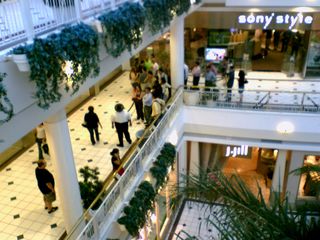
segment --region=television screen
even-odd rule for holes
[[[213,61],[214,63],[218,63],[222,61],[226,55],[227,53],[226,48],[206,48],[205,51],[205,60],[208,61]]]

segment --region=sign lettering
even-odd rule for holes
[[[259,14],[255,15],[251,13],[250,15],[242,15],[238,16],[238,23],[241,24],[263,24],[263,29],[267,29],[271,24],[283,24],[288,25],[288,28],[291,29],[298,23],[301,24],[311,25],[313,21],[313,17],[309,15],[305,16],[304,17],[302,13],[295,14],[297,15],[285,14],[278,14],[274,13],[268,14]]]

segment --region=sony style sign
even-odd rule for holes
[[[246,15],[244,14],[238,16],[238,23],[241,24],[258,25],[264,29],[278,28],[282,27],[283,28],[291,29],[295,27],[297,25],[306,25],[310,27],[313,21],[313,17],[310,15],[305,15],[305,16],[301,13],[296,14],[282,13],[261,13],[253,14],[255,13],[251,13]]]

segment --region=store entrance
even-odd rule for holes
[[[278,153],[278,150],[272,149],[254,147],[250,147],[247,145],[225,145],[204,143],[200,143],[200,169],[221,169],[225,175],[230,176],[233,174],[237,174],[252,192],[254,195],[258,195],[261,191],[264,200],[268,202],[270,198],[270,191],[272,183],[273,175]]]
[[[307,49],[307,44],[305,47],[304,44],[309,37],[309,32],[294,30],[296,31],[286,30],[267,30],[258,29],[254,30],[249,30],[249,44],[248,48],[252,62],[252,71],[263,71],[288,72],[292,71],[297,72],[302,72],[305,61]]]
[[[293,73],[302,73],[305,65],[309,39],[310,31],[302,30],[271,30],[254,29],[250,30],[232,29],[205,29],[195,28],[193,29],[186,29],[185,34],[185,61],[189,66],[193,66],[196,60],[200,62],[204,69],[206,63],[210,60],[206,54],[208,49],[226,49],[226,54],[238,70],[240,68],[246,71],[285,72],[288,76],[293,76]],[[217,66],[218,71],[221,67],[221,58],[220,61],[213,61]]]

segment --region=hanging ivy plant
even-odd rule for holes
[[[145,9],[146,13],[146,16],[148,27],[152,34],[154,34],[158,32],[163,30],[165,27],[169,26],[170,22],[173,18],[173,14],[169,6],[171,0],[143,0],[143,5]]]
[[[71,61],[72,70],[69,77],[72,82],[72,88],[74,94],[89,76],[93,76],[94,77],[98,75],[100,70],[99,63],[99,39],[97,34],[92,28],[87,25],[81,23],[74,26],[67,27],[62,30],[60,36],[60,45],[64,54],[65,52],[64,60]],[[66,85],[67,89],[68,91],[68,85]]]
[[[183,14],[184,13],[188,12],[189,9],[191,5],[190,0],[172,0],[168,2],[169,4],[169,8],[179,16]]]
[[[124,225],[128,231],[130,235],[134,237],[139,235],[139,230],[145,225],[148,216],[148,212],[153,209],[153,203],[156,196],[156,192],[154,190],[152,186],[148,181],[143,181],[139,186],[133,197],[130,201],[128,206],[123,209],[124,215],[118,219],[118,223]]]
[[[64,28],[59,34],[52,34],[44,39],[36,38],[31,46],[20,46],[12,51],[15,53],[19,52],[27,54],[28,61],[31,69],[30,80],[36,82],[36,91],[35,96],[38,100],[38,106],[45,109],[49,108],[50,104],[59,101],[62,95],[59,88],[64,84],[65,90],[68,91],[70,87],[67,81],[71,81],[72,94],[74,94],[89,76],[97,76],[99,72],[99,54],[98,50],[99,42],[97,33],[89,26],[82,23],[77,25]],[[68,75],[65,71],[66,61],[70,61],[71,65],[71,69]]]
[[[116,10],[108,12],[102,15],[98,18],[101,22],[105,32],[104,37],[104,44],[108,53],[114,57],[118,57],[123,51],[127,50],[131,52],[133,48],[137,48],[142,40],[142,34],[144,29],[145,19],[145,12],[143,7],[138,3],[126,3],[120,7]]]
[[[174,163],[176,151],[174,145],[173,145],[169,143],[165,143],[160,153],[157,158],[157,160],[152,164],[154,165],[150,170],[150,171],[152,175],[156,180],[156,190],[158,190],[165,183],[165,179],[167,175],[168,171],[168,167],[172,165]]]
[[[7,75],[6,73],[1,73],[0,71],[0,112],[4,113],[7,116],[3,119],[0,119],[0,125],[4,123],[9,121],[12,118],[13,114],[13,106],[11,102],[7,96],[7,92],[2,82]]]
[[[59,88],[63,81],[68,76],[64,73],[63,68],[64,64],[63,53],[61,53],[61,48],[59,42],[59,36],[56,34],[54,34],[45,39],[34,39],[34,42],[29,51],[27,51],[27,56],[31,71],[30,76],[30,80],[36,82],[36,91],[35,96],[38,100],[38,106],[45,109],[49,108],[50,104],[59,101],[61,97],[61,93],[59,92]]]

